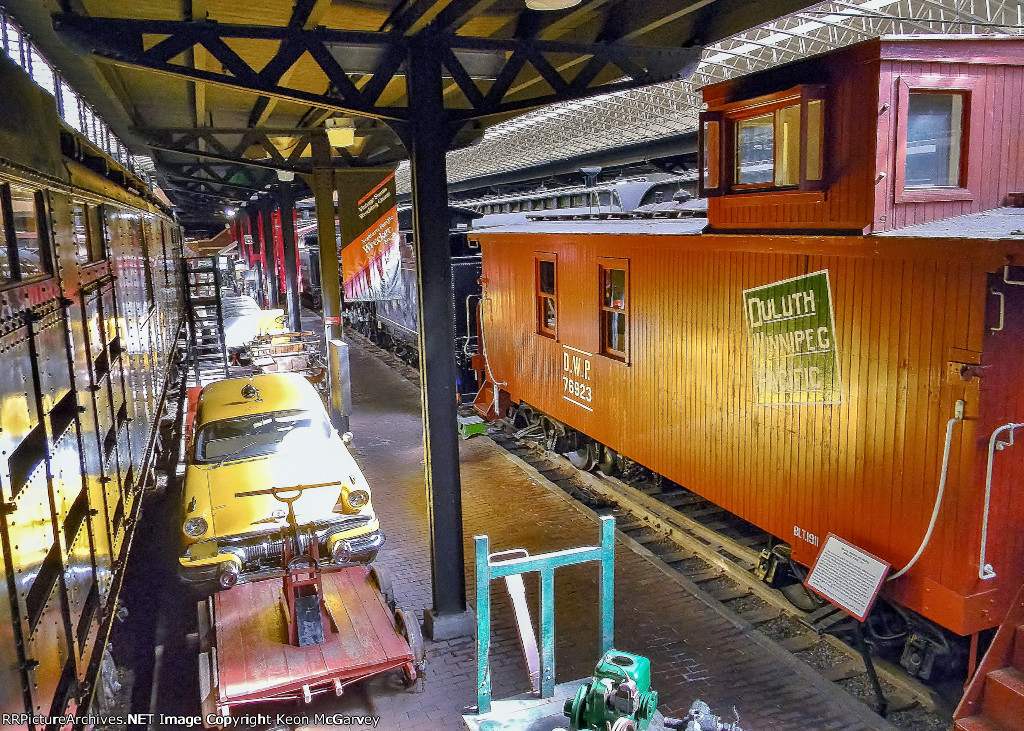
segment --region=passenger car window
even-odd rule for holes
[[[910,92],[908,101],[905,187],[958,187],[961,183],[961,145],[963,126],[963,95],[954,93]]]
[[[21,278],[26,278],[41,274],[50,273],[51,269],[46,236],[46,232],[41,230],[40,221],[45,221],[45,217],[41,215],[45,209],[40,193],[27,189],[11,186],[10,193],[13,222],[17,239],[18,263]]]
[[[16,240],[8,236],[8,226],[0,221],[0,251],[0,286],[16,279],[12,263],[16,260],[17,252]],[[7,186],[0,186],[0,192],[6,192]]]
[[[76,256],[80,262],[94,263],[105,258],[105,245],[101,214],[99,206],[75,201],[73,209],[73,233],[77,252]]]
[[[196,443],[196,463],[218,462],[228,459],[241,459],[265,455],[296,447],[308,449],[310,440],[328,439],[332,429],[323,415],[301,410],[288,410],[246,416],[215,421],[203,426],[198,433]]]

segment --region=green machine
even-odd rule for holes
[[[570,731],[596,730],[605,731],[645,731],[653,719],[657,706],[657,692],[650,688],[650,661],[644,657],[612,649],[601,658],[596,667],[592,681],[580,687],[574,698],[565,702],[564,713],[569,719]]]

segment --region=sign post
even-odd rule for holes
[[[857,620],[854,626],[855,643],[864,663],[876,696],[875,710],[882,716],[886,715],[887,704],[871,658],[870,651],[864,637],[863,624],[875,601],[891,565],[831,533],[830,532],[805,582],[806,586]]]

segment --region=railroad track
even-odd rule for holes
[[[771,588],[753,575],[761,544],[766,544],[769,535],[678,485],[670,485],[666,491],[654,480],[638,480],[636,487],[621,480],[578,470],[567,458],[557,455],[532,442],[515,438],[510,427],[499,422],[487,434],[500,446],[550,482],[601,515],[616,516],[616,526],[634,549],[653,556],[786,650],[872,708],[875,698],[860,652],[832,635],[818,634],[799,621],[806,613],[793,606],[780,591]],[[950,727],[952,708],[949,701],[896,666],[876,658],[874,662],[888,705],[887,720],[896,727],[918,731],[944,731]]]
[[[529,439],[516,439],[510,426],[498,421],[489,428],[488,436],[514,457],[552,484],[599,514],[615,516],[617,527],[634,549],[664,563],[687,582],[819,672],[870,707],[876,701],[860,652],[836,637],[817,633],[799,621],[806,613],[793,606],[781,592],[766,585],[752,574],[761,547],[767,544],[768,534],[686,489],[674,484],[664,485],[655,480],[626,477],[626,481],[579,470],[566,458],[548,451]],[[900,667],[875,658],[875,664],[888,704],[887,720],[896,727],[916,731],[946,731],[951,723],[953,702],[907,674]],[[400,358],[352,332],[352,339],[418,386],[418,372]]]

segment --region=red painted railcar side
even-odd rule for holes
[[[988,437],[999,424],[1024,420],[1024,287],[1000,284],[1007,254],[1024,255],[1024,243],[897,238],[877,239],[808,236],[543,234],[483,232],[484,332],[491,373],[515,401],[526,402],[793,544],[795,559],[809,564],[830,531],[901,568],[915,553],[928,526],[939,482],[946,425],[959,398],[966,402],[966,419],[953,428],[948,483],[935,534],[917,566],[887,587],[888,596],[963,635],[996,625],[1024,577],[1024,502],[1010,497],[1024,475],[1024,445],[996,453],[987,559],[998,576],[980,581],[978,571]],[[829,272],[841,377],[840,404],[757,405],[742,291],[822,269]],[[600,354],[599,261],[623,263],[628,272],[628,356],[625,363]],[[537,333],[535,261],[544,252],[556,255],[557,338]],[[589,360],[589,401],[566,394],[563,367],[567,353]],[[993,286],[1005,297],[1004,328],[996,331],[999,304]]]
[[[1024,189],[1024,143],[1019,122],[1024,111],[1024,43],[1017,37],[959,38],[912,38],[874,39],[820,56],[705,87],[702,92],[710,113],[726,113],[748,102],[752,109],[771,107],[771,99],[805,85],[820,85],[824,108],[825,178],[820,190],[776,189],[747,189],[734,185],[708,197],[709,218],[715,231],[838,231],[876,233],[1007,205],[1006,194]],[[963,97],[961,170],[957,187],[903,187],[907,159],[908,101],[910,92],[951,92]],[[720,146],[718,166],[724,173],[735,164],[727,140]]]
[[[886,40],[880,41],[879,103],[877,145],[878,171],[885,173],[875,184],[873,231],[877,232],[992,209],[1006,204],[1006,193],[1024,189],[1024,142],[1019,121],[1024,113],[1024,44],[1013,38],[963,40],[917,38],[912,41]],[[900,106],[907,103],[907,89],[961,89],[966,93],[965,125],[966,139],[964,189],[904,193],[899,186],[906,151],[905,111],[901,117]]]

